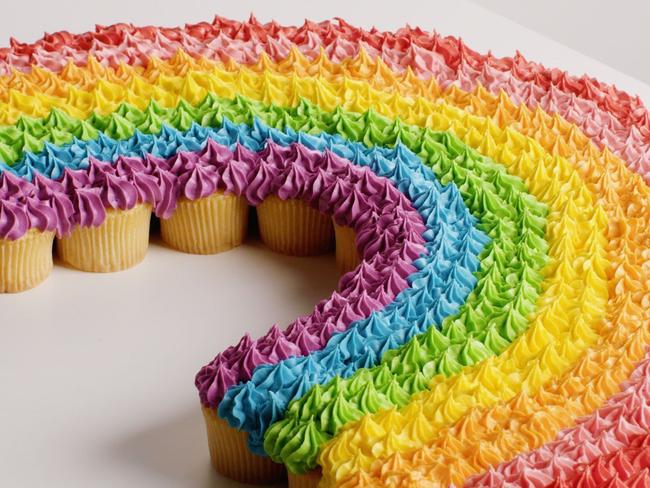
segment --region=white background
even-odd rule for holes
[[[474,2],[536,31],[645,82],[650,84],[650,30],[647,25],[650,20],[650,3],[646,0],[547,0],[539,1],[503,0],[471,0]]]
[[[0,487],[236,487],[211,471],[203,425],[193,379],[197,370],[220,350],[236,342],[245,330],[258,337],[274,322],[284,326],[335,288],[337,277],[332,256],[306,259],[276,256],[254,243],[221,255],[205,257],[172,252],[154,241],[145,262],[133,270],[111,275],[86,274],[58,266],[47,282],[31,292],[0,297]],[[261,19],[297,24],[307,17],[318,21],[339,15],[355,25],[393,29],[406,23],[461,36],[474,48],[508,56],[517,48],[530,58],[580,74],[587,72],[650,100],[649,86],[471,3],[457,2],[410,1],[388,2],[369,1],[285,2],[134,1],[114,0],[109,2],[34,0],[4,4],[0,21],[0,37],[12,35],[24,41],[33,41],[44,31],[63,29],[78,31],[118,21],[170,25],[209,19],[216,13],[244,20],[252,10]],[[577,27],[589,33],[589,23]]]

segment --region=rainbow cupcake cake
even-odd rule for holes
[[[458,39],[408,27],[392,33],[357,28],[340,21],[287,26],[217,19],[173,29],[118,24],[79,35],[59,31],[31,44],[14,43],[0,53],[0,292],[16,292],[35,286],[49,276],[54,252],[62,263],[84,271],[107,272],[133,267],[145,257],[152,215],[159,219],[163,241],[178,251],[202,254],[226,251],[244,242],[250,212],[256,213],[262,241],[278,253],[312,255],[334,250],[342,274],[337,289],[305,315],[256,339],[247,334],[200,369],[195,378],[213,466],[225,476],[247,483],[268,484],[287,479],[290,487],[582,486],[650,486],[650,205],[650,117],[641,100],[587,76],[578,77],[517,57],[500,58],[475,52]]]

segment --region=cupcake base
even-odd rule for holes
[[[247,447],[247,434],[236,430],[217,415],[215,409],[202,407],[204,417],[206,425],[209,449],[212,463],[217,472],[231,479],[242,483],[257,484],[272,484],[286,479],[286,471],[284,465],[275,463],[269,458],[253,454]]]
[[[35,287],[48,277],[53,267],[52,248],[54,236],[54,232],[43,232],[33,229],[17,240],[0,239],[0,293],[13,293],[23,291]]]
[[[138,205],[131,209],[125,211],[109,209],[106,213],[106,219],[99,227],[76,227],[69,236],[57,240],[57,251],[60,258],[63,262],[79,270],[91,272],[112,272],[131,268],[143,260],[149,244],[149,233],[151,214],[151,207],[147,205]]]
[[[321,479],[321,468],[316,469],[311,471],[303,474],[294,474],[288,471],[288,488],[318,488],[319,483]]]
[[[194,201],[185,199],[179,200],[174,214],[168,219],[161,220],[161,235],[164,242],[174,249],[191,254],[213,254],[226,251],[240,245],[244,240],[247,228],[248,206],[244,198],[222,192],[218,192],[212,195]]]
[[[356,268],[361,262],[356,246],[356,234],[354,229],[334,223],[335,238],[336,244],[336,259],[337,267],[342,275]]]
[[[282,200],[275,196],[270,196],[257,207],[257,212],[260,235],[263,242],[273,251],[284,254],[298,256],[311,256],[327,253],[333,248],[334,234],[331,218],[310,207],[306,201],[296,199]]]

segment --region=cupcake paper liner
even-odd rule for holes
[[[286,471],[284,465],[275,463],[269,458],[253,454],[247,447],[247,434],[234,429],[224,420],[219,417],[214,409],[202,407],[206,426],[209,449],[212,463],[217,472],[235,481],[252,484],[270,484],[286,479]]]
[[[58,254],[62,261],[79,270],[91,272],[111,272],[123,270],[133,267],[144,259],[149,243],[149,233],[151,214],[151,206],[142,204],[126,211],[116,210],[107,210],[106,219],[99,227],[78,227],[68,236],[57,240],[57,248]]]
[[[320,468],[311,471],[303,474],[294,474],[288,471],[288,488],[318,488],[319,483],[321,478],[321,472]]]
[[[35,287],[48,277],[53,267],[52,246],[55,232],[43,232],[33,229],[17,240],[0,239],[0,293],[13,293],[23,291]]]
[[[270,196],[257,207],[257,211],[260,234],[262,241],[273,251],[284,254],[298,256],[311,256],[327,253],[333,248],[334,240],[334,232],[332,222],[330,217],[314,209],[305,201],[295,199],[287,200],[282,200],[275,196]]]
[[[395,253],[397,274],[373,279],[374,262],[345,290],[366,291],[387,313],[374,322],[374,301],[367,308],[346,294],[323,303],[323,321],[305,321],[285,334],[275,327],[257,341],[248,337],[219,354],[195,379],[204,404],[222,402],[221,416],[251,433],[231,428],[213,409],[204,409],[212,458],[219,471],[242,482],[269,483],[286,477],[282,467],[258,455],[264,432],[272,431],[266,452],[298,473],[320,462],[323,470],[288,477],[292,488],[323,486],[455,486],[584,484],[650,486],[650,474],[637,449],[647,449],[649,424],[643,410],[648,384],[647,230],[648,191],[640,176],[650,182],[650,155],[647,137],[650,119],[640,99],[585,75],[578,78],[515,56],[503,59],[470,50],[461,40],[407,27],[394,32],[363,31],[345,23],[307,23],[300,27],[216,19],[176,30],[126,26],[98,27],[95,33],[48,35],[34,45],[15,43],[0,55],[0,67],[7,76],[4,118],[9,127],[0,155],[7,164],[20,161],[15,173],[30,177],[36,167],[58,172],[64,162],[86,163],[80,140],[104,133],[121,139],[136,126],[135,144],[162,152],[184,148],[214,122],[228,120],[216,140],[226,133],[255,144],[266,131],[257,118],[287,132],[273,136],[284,144],[295,137],[309,146],[337,151],[340,143],[325,145],[309,136],[325,131],[371,146],[399,148],[379,163],[357,159],[393,180],[432,228],[427,260],[410,261]],[[282,201],[274,197],[259,206],[261,237],[274,251],[296,255],[318,254],[336,246],[337,265],[344,273],[359,262],[353,229],[340,228],[301,201]],[[168,241],[200,249],[209,240],[210,204],[203,202],[193,209]],[[400,143],[416,154],[448,191],[422,192],[409,167],[399,167]],[[178,155],[174,171],[196,170],[189,185],[239,180],[240,148],[231,172],[214,172]],[[305,179],[298,167],[282,166],[280,173],[260,171],[283,188],[300,193]],[[344,185],[330,193],[344,209],[366,207]],[[335,316],[344,336],[316,335],[318,324]],[[457,189],[469,213],[434,226],[439,216],[460,210]],[[48,146],[71,140],[75,151],[70,161]],[[383,220],[376,247],[402,225]],[[360,187],[375,194],[378,208],[390,201],[367,180]],[[176,139],[162,127],[166,121],[192,136]],[[236,123],[252,124],[252,137],[241,137]],[[484,247],[465,228],[489,234]],[[347,308],[364,316],[354,324],[343,311]],[[102,136],[97,154],[113,154]],[[180,195],[179,188],[163,176],[158,181]],[[22,260],[21,248],[15,247],[11,267]],[[312,335],[298,350],[288,345]],[[360,415],[340,415],[346,405]],[[150,133],[164,132],[159,146]],[[377,334],[358,333],[377,324]],[[45,154],[20,157],[38,148]],[[122,164],[116,174],[134,165]]]
[[[174,214],[168,219],[161,220],[161,233],[163,241],[174,249],[191,254],[213,254],[226,251],[240,245],[245,238],[247,226],[248,206],[244,198],[222,192],[218,192],[212,195],[192,201],[184,199],[179,201]]]
[[[339,224],[334,223],[335,238],[336,244],[336,259],[337,267],[342,275],[356,268],[361,262],[356,246],[356,233],[352,228],[338,225]]]

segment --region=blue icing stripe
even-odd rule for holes
[[[438,328],[446,316],[456,313],[476,284],[474,275],[479,265],[478,255],[489,241],[487,236],[475,228],[476,220],[468,211],[455,184],[441,185],[430,168],[423,164],[418,156],[399,143],[393,148],[367,147],[359,143],[347,141],[340,136],[327,134],[312,135],[287,128],[283,131],[271,128],[256,118],[252,126],[244,124],[237,125],[225,119],[220,127],[210,128],[194,125],[184,133],[165,125],[159,134],[150,135],[137,132],[128,140],[114,140],[102,134],[97,140],[87,141],[76,140],[64,146],[47,145],[40,154],[26,153],[16,166],[0,168],[31,180],[34,170],[54,179],[62,176],[65,166],[74,169],[86,167],[90,156],[106,161],[114,161],[120,156],[142,157],[146,154],[167,158],[179,151],[199,151],[208,138],[233,148],[237,142],[254,151],[260,151],[269,138],[282,145],[298,142],[315,151],[329,149],[357,165],[367,166],[378,175],[391,179],[398,189],[408,196],[414,207],[421,215],[427,228],[423,236],[427,253],[414,262],[417,271],[408,277],[409,286],[382,310],[355,322],[345,331],[333,335],[324,349],[301,357],[292,357],[273,365],[257,366],[250,381],[230,387],[219,407],[219,414],[233,426],[249,433],[249,446],[254,453],[263,454],[263,437],[267,428],[282,417],[289,403],[307,393],[313,385],[326,383],[335,376],[349,377],[358,369],[377,365],[386,351],[397,348],[435,324]]]
[[[270,137],[280,143],[300,142],[314,149],[322,149],[326,147],[358,164],[369,166],[376,174],[390,178],[409,198],[426,223],[425,244],[428,253],[414,262],[417,271],[409,277],[409,286],[382,310],[355,322],[345,331],[333,335],[324,349],[302,357],[292,357],[273,365],[258,366],[249,381],[236,385],[229,389],[219,406],[219,415],[234,427],[249,432],[248,443],[253,452],[263,454],[263,435],[272,423],[282,418],[289,403],[307,393],[314,385],[325,383],[337,375],[347,378],[360,368],[377,365],[386,351],[397,348],[433,325],[440,326],[444,318],[457,312],[477,282],[473,274],[479,267],[478,255],[489,239],[474,228],[475,218],[470,215],[455,185],[441,186],[433,172],[413,153],[399,143],[394,149],[380,148],[370,149],[356,143],[345,142],[341,137],[298,134],[288,129],[285,133],[256,124],[249,134],[260,140]],[[340,144],[345,144],[346,152],[339,149]]]

